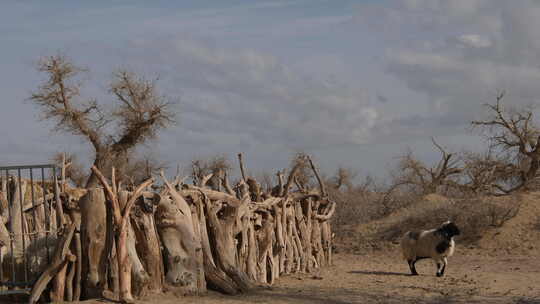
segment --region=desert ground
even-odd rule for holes
[[[171,291],[163,295],[155,295],[136,303],[146,304],[199,303],[205,304],[224,303],[270,303],[274,304],[287,303],[320,303],[335,304],[358,303],[516,303],[525,304],[540,303],[540,264],[537,256],[505,255],[489,256],[477,250],[458,250],[450,260],[446,275],[440,279],[435,276],[435,267],[431,261],[425,260],[418,263],[419,276],[409,276],[407,264],[401,260],[397,248],[395,250],[364,255],[344,254],[336,254],[334,267],[322,269],[317,275],[293,275],[282,277],[275,286],[239,296],[225,296],[212,292],[201,297],[178,297]],[[92,304],[104,303],[101,301],[89,301],[83,303]]]
[[[274,304],[297,303],[344,304],[351,303],[502,303],[540,304],[540,268],[539,257],[527,255],[502,255],[490,256],[479,250],[459,249],[450,260],[446,275],[440,279],[435,276],[435,267],[431,261],[423,260],[416,265],[420,276],[410,276],[405,262],[400,259],[398,249],[368,254],[336,254],[333,267],[324,268],[317,274],[296,274],[282,277],[274,286],[257,290],[247,294],[236,296],[227,296],[211,291],[207,295],[184,297],[175,294],[172,290],[160,295],[153,295],[135,302],[141,304],[157,304],[190,303],[213,304],[270,303]],[[92,300],[81,302],[85,304],[95,304],[112,303],[105,300]],[[11,303],[7,301],[0,303]]]

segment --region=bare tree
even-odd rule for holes
[[[509,108],[505,108],[502,103],[505,93],[503,92],[497,95],[495,104],[485,104],[491,115],[486,120],[472,121],[473,127],[478,127],[482,129],[490,143],[490,148],[499,151],[510,161],[505,164],[504,176],[491,185],[501,193],[506,194],[522,189],[530,187],[536,180],[540,165],[540,129],[535,123],[532,108],[515,109]]]
[[[459,166],[461,160],[452,153],[449,153],[432,138],[433,145],[440,151],[441,158],[435,166],[430,167],[415,158],[411,152],[406,153],[401,159],[399,163],[399,174],[395,182],[396,185],[409,185],[417,187],[421,190],[423,194],[435,193],[440,186],[456,186],[456,183],[451,178],[463,172],[463,168]]]
[[[366,175],[355,187],[357,191],[364,192],[370,192],[374,191],[375,188],[377,188],[377,183],[376,178],[371,175]]]
[[[123,169],[118,175],[120,179],[126,181],[130,186],[132,188],[137,185],[157,174],[162,170],[167,168],[167,164],[158,160],[153,154],[146,154],[142,156],[137,156],[125,160],[125,163],[115,165],[120,165]]]
[[[496,155],[491,148],[488,151],[479,153],[471,152],[465,152],[463,157],[464,165],[462,185],[462,190],[478,194],[482,193],[487,194],[494,194],[499,190],[493,185],[514,183],[515,177],[514,167],[510,158],[509,155]]]
[[[294,154],[291,160],[290,164],[290,168],[298,167],[294,176],[294,181],[299,190],[306,190],[310,185],[310,183],[314,177],[314,175],[309,162],[309,156],[305,152],[299,151]]]
[[[79,187],[83,187],[88,179],[89,174],[83,167],[76,155],[68,153],[58,152],[51,158],[60,168],[65,161],[65,178],[70,180],[74,186]]]
[[[257,179],[257,180],[261,180],[261,186],[264,192],[265,191],[266,193],[270,193],[274,187],[273,176],[272,174],[266,171],[262,171]]]
[[[353,180],[357,177],[358,173],[354,170],[349,168],[339,167],[336,172],[334,176],[331,178],[331,182],[337,190],[338,189],[339,189],[343,187],[343,186],[347,188],[347,191],[351,189],[353,185]]]
[[[194,184],[198,184],[208,175],[212,174],[212,178],[207,183],[210,188],[218,190],[220,183],[220,175],[227,173],[232,167],[229,161],[226,156],[222,155],[216,155],[206,159],[196,159],[192,160],[191,165],[191,169],[190,176],[194,183]]]
[[[171,109],[171,103],[158,93],[155,81],[146,79],[126,70],[120,70],[113,74],[113,79],[110,85],[110,93],[116,97],[116,102],[112,109],[107,108],[93,99],[86,99],[81,96],[80,91],[82,85],[78,77],[85,70],[75,65],[64,56],[57,55],[42,58],[38,65],[38,71],[43,73],[48,77],[29,98],[42,109],[43,119],[50,119],[56,121],[56,131],[63,131],[84,137],[91,143],[95,153],[93,165],[100,170],[106,169],[107,164],[122,158],[127,158],[134,147],[156,136],[159,130],[166,127],[173,122],[175,116]],[[98,180],[92,172],[85,186],[97,186]]]

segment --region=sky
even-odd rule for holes
[[[438,153],[431,143],[431,137],[450,151],[485,149],[486,142],[470,128],[470,121],[486,116],[484,104],[494,101],[499,90],[507,91],[505,104],[513,106],[535,105],[540,94],[540,1],[526,0],[361,0],[351,1],[331,0],[129,1],[4,1],[0,4],[0,165],[28,164],[49,162],[54,152],[63,151],[79,154],[83,160],[92,158],[92,147],[79,137],[51,131],[53,124],[41,119],[39,109],[27,99],[44,78],[35,69],[40,57],[61,53],[89,71],[84,77],[83,95],[110,105],[116,101],[106,90],[116,68],[128,68],[150,78],[157,78],[160,93],[176,101],[177,123],[141,149],[138,153],[151,154],[175,168],[178,164],[186,169],[192,159],[224,155],[234,162],[237,152],[243,152],[246,164],[255,174],[286,167],[294,152],[303,151],[312,155],[324,171],[330,174],[339,166],[352,168],[364,175],[382,176],[395,164],[397,157],[410,149],[422,160],[431,163],[437,161]]]

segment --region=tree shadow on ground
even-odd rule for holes
[[[279,287],[271,290],[248,293],[233,298],[240,303],[260,303],[289,304],[293,303],[298,304],[351,304],[355,303],[400,304],[408,303],[423,304],[440,304],[457,303],[462,304],[501,303],[516,303],[508,298],[495,299],[497,301],[485,301],[485,299],[471,299],[462,295],[451,296],[445,295],[432,297],[416,296],[406,296],[394,294],[389,294],[381,291],[358,288],[323,288],[319,287],[315,288],[295,288]]]
[[[516,302],[516,304],[540,304],[540,297],[536,298],[519,298]]]
[[[354,274],[373,275],[392,276],[412,276],[408,273],[389,272],[385,271],[368,271],[356,270],[354,271],[349,271],[348,273]]]

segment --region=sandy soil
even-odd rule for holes
[[[408,276],[408,266],[393,252],[386,256],[380,252],[368,255],[336,255],[335,267],[323,269],[317,275],[293,275],[282,277],[276,285],[268,289],[262,289],[246,295],[236,296],[223,296],[213,292],[201,297],[177,297],[172,293],[154,296],[137,303],[148,304],[199,303],[203,304],[226,303],[320,303],[335,304],[358,303],[499,303],[540,304],[540,265],[538,257],[510,255],[493,257],[482,257],[472,251],[458,253],[450,259],[445,278],[435,278],[435,267],[432,262],[427,260],[418,262],[417,266],[420,276]],[[104,303],[100,301],[90,301],[85,303]]]
[[[314,274],[297,274],[281,277],[277,283],[270,288],[262,288],[251,293],[237,296],[226,296],[211,291],[207,295],[186,297],[178,296],[171,291],[164,294],[151,296],[136,302],[140,304],[162,304],[185,303],[218,304],[265,303],[274,304],[297,303],[343,304],[350,303],[499,303],[540,304],[540,257],[536,255],[515,255],[499,254],[495,256],[486,256],[486,250],[460,250],[450,259],[445,277],[439,279],[435,275],[435,266],[431,260],[422,260],[416,264],[420,276],[410,276],[405,262],[401,260],[397,248],[387,251],[376,251],[364,255],[341,254],[335,255],[334,267],[325,268]],[[105,300],[92,300],[81,302],[85,304],[95,304],[112,303]],[[14,300],[5,300],[0,303],[12,303]]]

